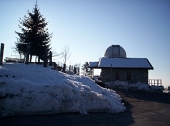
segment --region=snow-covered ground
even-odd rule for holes
[[[124,111],[126,108],[121,102],[121,97],[112,90],[106,89],[99,86],[94,83],[94,81],[87,77],[81,76],[64,74],[64,73],[53,70],[49,67],[46,68],[41,65],[37,65],[33,64],[26,65],[22,63],[6,63],[0,67],[0,117],[10,116],[17,115],[22,115],[45,114],[50,114],[70,112],[79,112],[83,114],[87,114],[89,112],[105,112],[116,113]]]
[[[145,84],[145,83],[138,82],[134,84],[131,84],[125,81],[115,81],[113,82],[106,82],[105,85],[107,85],[107,86],[112,88],[113,86],[113,88],[126,89],[126,90],[129,89],[134,90],[152,92],[162,92],[163,94],[164,86],[153,86],[155,85],[150,86],[149,84]]]

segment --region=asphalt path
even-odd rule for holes
[[[120,90],[115,91],[123,98],[122,102],[124,103],[127,109],[125,112],[120,113],[116,114],[102,113],[91,113],[87,115],[82,115],[78,113],[70,113],[51,115],[44,115],[24,116],[16,116],[12,117],[0,118],[0,126],[130,126],[128,125],[137,126],[170,126],[170,95],[168,94],[161,94],[153,93],[139,92]]]

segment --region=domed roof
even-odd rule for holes
[[[113,58],[117,58],[115,57],[120,58],[126,58],[126,53],[124,49],[119,45],[112,45],[108,47],[105,52],[104,56],[106,57]]]

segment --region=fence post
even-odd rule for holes
[[[1,47],[0,58],[0,65],[4,64],[3,63],[3,57],[4,47],[4,43],[1,43]]]

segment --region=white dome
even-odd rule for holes
[[[114,58],[118,57],[119,58],[126,58],[126,53],[124,49],[119,45],[111,45],[113,46],[109,46],[106,50],[106,51],[104,55],[105,57]]]

